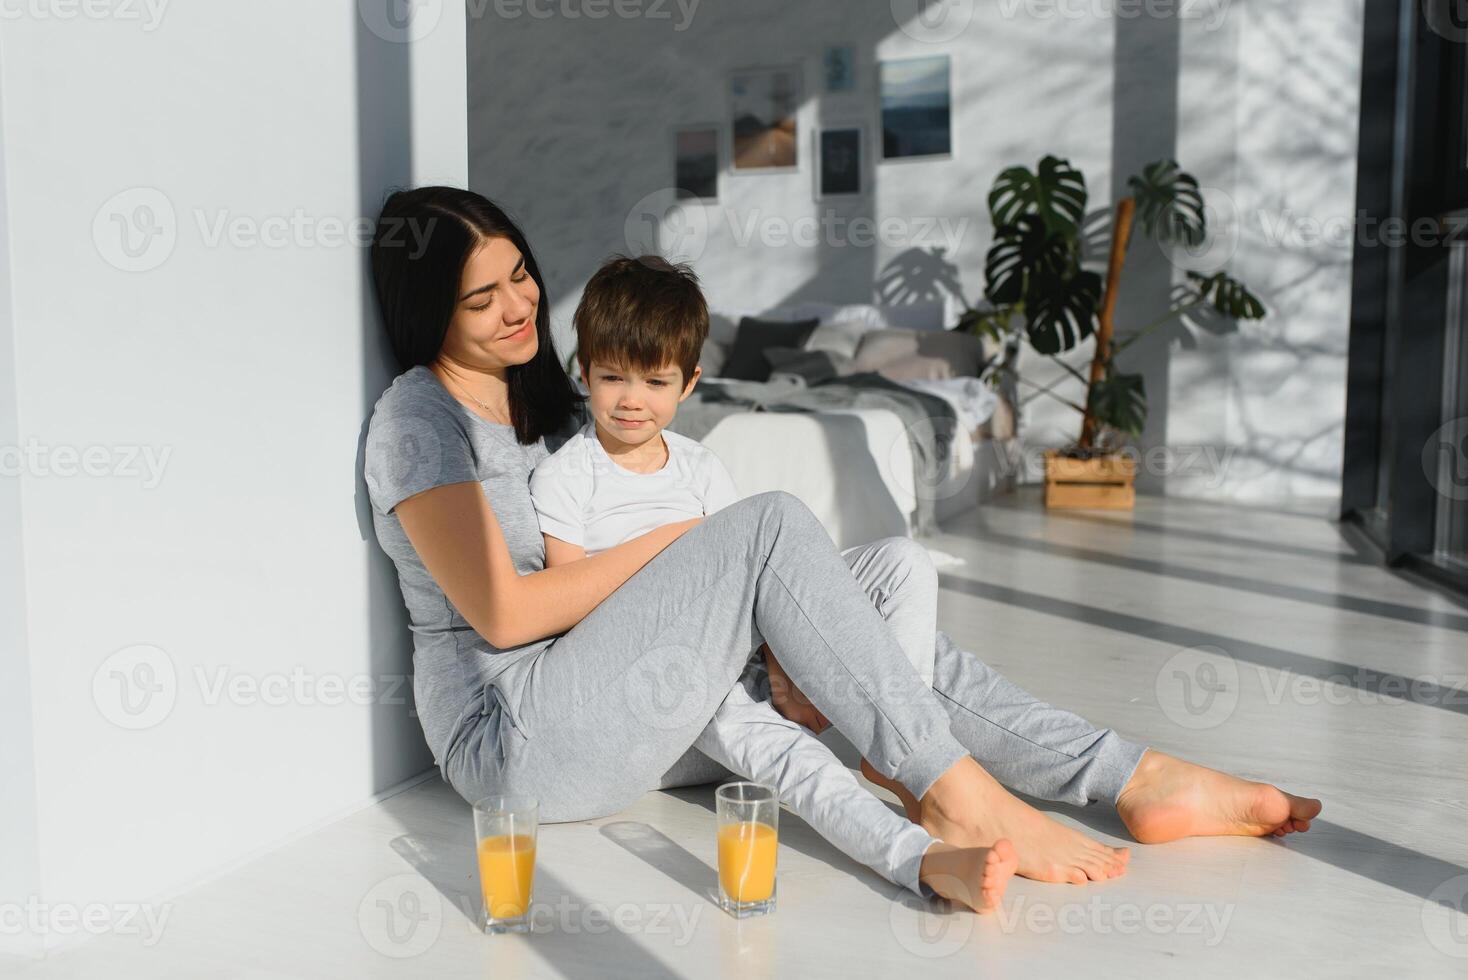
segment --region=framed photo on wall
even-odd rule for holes
[[[825,91],[829,93],[853,92],[856,86],[854,47],[842,45],[826,47],[823,58],[823,72],[825,83]]]
[[[862,165],[863,129],[858,126],[824,128],[818,132],[816,142],[816,200],[837,196],[858,195],[862,193]]]
[[[951,63],[947,55],[880,62],[879,73],[883,160],[948,156],[952,154]]]
[[[736,172],[796,170],[799,166],[797,114],[801,99],[801,70],[798,65],[775,68],[740,69],[730,74],[729,89],[732,138],[732,167]]]
[[[674,172],[674,186],[677,190],[679,199],[715,203],[718,197],[719,153],[719,128],[715,124],[676,127],[673,132]]]

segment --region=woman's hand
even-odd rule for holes
[[[764,656],[769,675],[773,707],[785,718],[803,726],[818,735],[831,726],[829,722],[789,678],[765,642],[760,649]]]

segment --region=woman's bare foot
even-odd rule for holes
[[[1117,812],[1133,836],[1141,843],[1159,843],[1192,836],[1238,835],[1251,836],[1280,835],[1309,829],[1310,823],[1323,809],[1320,800],[1290,795],[1269,784],[1245,780],[1148,749],[1117,801]]]
[[[860,759],[859,768],[865,778],[895,794],[902,804],[909,820],[916,824],[921,824],[921,808],[919,803],[909,790],[899,782],[888,778],[877,772],[864,757]]]
[[[1017,857],[1011,842],[1001,838],[991,847],[957,847],[939,840],[928,848],[921,861],[919,880],[944,898],[960,903],[979,913],[987,912],[997,907],[1017,866]]]
[[[1130,855],[1128,848],[1112,848],[1056,822],[1014,797],[971,757],[964,757],[938,779],[919,803],[919,822],[933,837],[959,847],[993,847],[1001,839],[1010,839],[1018,856],[1017,874],[1036,880],[1079,884],[1123,875]]]

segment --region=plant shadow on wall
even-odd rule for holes
[[[984,267],[986,304],[967,307],[958,326],[1012,347],[1025,342],[1065,371],[1060,380],[1040,387],[1006,368],[1018,383],[1074,409],[1082,420],[1076,443],[1060,451],[1066,456],[1081,459],[1114,455],[1142,433],[1148,412],[1143,376],[1118,370],[1117,358],[1143,338],[1168,325],[1217,334],[1233,333],[1239,320],[1257,320],[1267,315],[1263,304],[1249,288],[1223,270],[1209,275],[1189,271],[1172,290],[1168,307],[1150,322],[1118,332],[1112,320],[1134,223],[1161,245],[1197,249],[1209,239],[1205,205],[1197,180],[1170,160],[1154,162],[1127,180],[1131,193],[1110,207],[1087,213],[1088,194],[1084,175],[1064,159],[1046,155],[1034,171],[1019,165],[1000,172],[987,199],[996,234]],[[1095,345],[1088,375],[1060,358],[1089,340]],[[1054,389],[1068,378],[1080,382],[1085,393],[1081,403],[1063,396]],[[1104,273],[1092,267],[1108,243]]]

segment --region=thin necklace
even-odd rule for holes
[[[446,376],[450,378],[458,389],[477,406],[486,413],[495,417],[491,420],[499,424],[513,424],[512,421],[501,421],[498,417],[498,413],[493,409],[478,399],[464,387],[461,383],[446,372]]]

